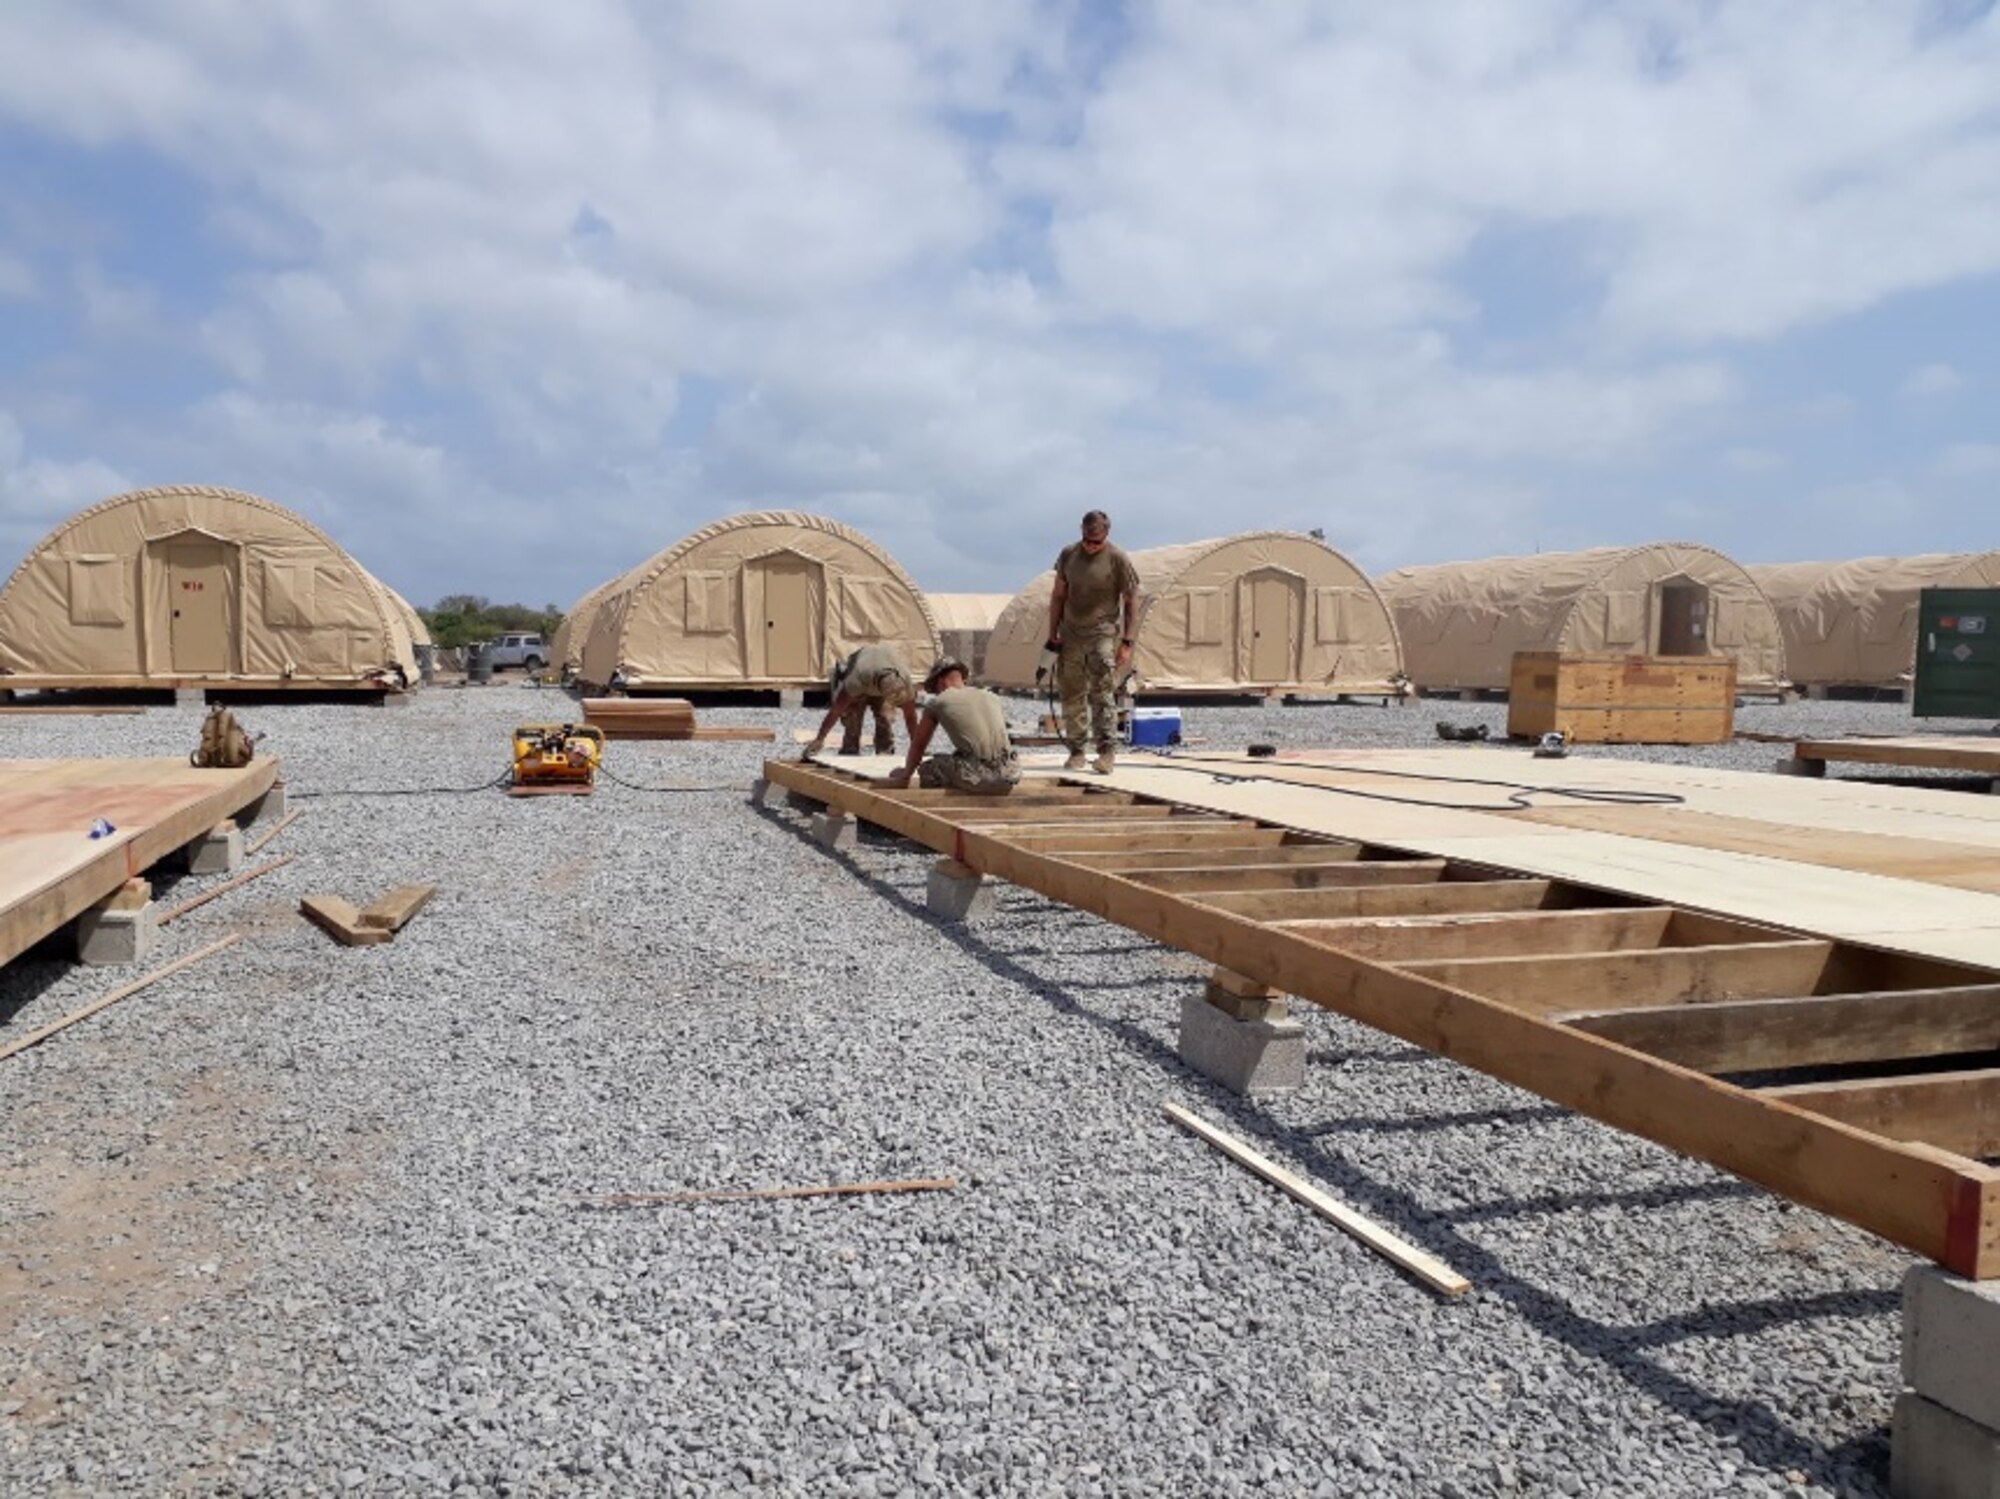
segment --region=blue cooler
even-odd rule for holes
[[[1134,708],[1131,713],[1131,744],[1135,747],[1162,747],[1180,744],[1182,735],[1181,711],[1176,707]]]

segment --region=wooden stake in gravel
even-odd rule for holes
[[[238,876],[222,885],[178,905],[159,916],[157,924],[163,926],[216,898],[294,861],[296,855],[286,855]]]
[[[958,1182],[955,1178],[881,1181],[856,1184],[750,1189],[722,1189],[686,1192],[644,1192],[609,1194],[578,1199],[586,1205],[606,1207],[640,1206],[919,1192],[956,1189]]]
[[[1470,1282],[1439,1260],[1402,1239],[1251,1148],[1177,1105],[1165,1104],[1166,1116],[1290,1195],[1443,1295],[1458,1298],[1472,1287]]]
[[[274,826],[251,843],[246,848],[246,854],[254,855],[274,839],[295,821],[304,814],[305,809],[301,808],[290,812]]]
[[[37,1029],[0,1048],[0,1059],[8,1058],[20,1052],[179,971],[241,941],[242,933],[232,933],[96,1000],[83,1008]]]

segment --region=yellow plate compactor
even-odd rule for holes
[[[513,782],[508,793],[513,796],[591,795],[605,742],[603,733],[593,726],[569,724],[522,725],[513,731]]]

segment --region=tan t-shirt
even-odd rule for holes
[[[1058,578],[1067,581],[1068,588],[1062,619],[1063,638],[1085,638],[1118,633],[1122,623],[1122,600],[1128,592],[1135,593],[1139,590],[1139,577],[1127,554],[1114,544],[1108,544],[1093,557],[1075,542],[1061,550],[1054,567]]]
[[[931,699],[928,710],[948,736],[955,750],[982,760],[998,760],[1011,750],[1002,706],[997,696],[986,690],[970,686],[961,686],[944,691]]]
[[[831,689],[837,694],[843,692],[852,700],[881,699],[886,706],[895,706],[914,698],[914,689],[900,659],[892,648],[878,645],[860,647],[846,661],[844,674],[837,672]],[[885,672],[895,672],[890,690],[883,690],[882,679]]]

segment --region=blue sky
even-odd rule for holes
[[[308,514],[412,599],[461,590],[559,604],[723,513],[768,507],[819,510],[876,534],[929,587],[1009,591],[1045,564],[1086,506],[1103,505],[1131,546],[1257,527],[1320,528],[1366,567],[1663,538],[1697,539],[1752,561],[1994,547],[2000,464],[2000,21],[1989,4],[1877,0],[1361,3],[782,3],[721,6],[588,0],[531,9],[489,0],[159,6],[140,0],[15,0],[0,10],[0,569],[71,511],[131,486],[188,481],[252,489]]]

